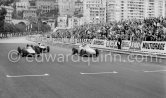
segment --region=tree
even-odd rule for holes
[[[50,31],[51,29],[51,27],[50,26],[46,24],[42,24],[42,26],[41,31],[46,32]]]
[[[4,23],[5,17],[7,13],[6,9],[4,7],[0,7],[0,32],[4,32]],[[14,0],[0,0],[0,6],[4,5],[2,6],[9,6],[12,2],[13,4]]]
[[[15,26],[19,33],[20,32],[25,32],[26,30],[26,25],[18,24],[15,25]]]
[[[4,23],[5,17],[7,13],[6,9],[5,8],[1,8],[0,11],[0,32],[4,32]]]
[[[16,0],[0,0],[0,7],[1,5],[8,6],[14,2]]]
[[[8,23],[4,23],[4,32],[14,32],[15,29],[13,28],[15,28],[14,25]]]

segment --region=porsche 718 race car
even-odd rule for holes
[[[38,47],[39,48],[41,53],[44,52],[48,52],[49,53],[50,51],[50,47],[48,46],[46,46],[40,43],[37,44],[39,44]]]
[[[40,52],[41,53],[38,47],[36,46],[30,45],[26,45],[28,46],[22,49],[20,48],[22,47],[18,47],[18,49],[17,47],[18,55],[21,55],[22,57],[26,57],[29,56],[27,57],[31,56],[31,57],[36,55],[39,56],[40,56]]]
[[[72,54],[75,55],[76,54],[80,54],[78,55],[85,57],[83,56],[90,57],[94,57],[92,56],[98,57],[99,55],[99,50],[98,49],[94,49],[89,46],[89,44],[83,44],[79,46],[77,50],[77,48],[73,48],[72,50]]]

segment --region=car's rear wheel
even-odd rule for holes
[[[80,52],[80,56],[84,57],[88,57],[89,56],[87,52],[85,50],[81,50]]]
[[[19,55],[21,55],[21,51],[22,51],[20,47],[17,48],[18,54]]]
[[[99,50],[97,49],[95,49],[96,53],[96,57],[100,56],[99,55]]]
[[[47,51],[49,54],[50,50],[50,47],[48,45],[47,47]]]
[[[74,55],[78,53],[78,50],[75,48],[73,48],[72,51],[72,55]]]

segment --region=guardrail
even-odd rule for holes
[[[37,36],[33,35],[35,36],[28,36],[28,40],[36,42],[40,42],[49,44],[53,45],[58,43],[69,44],[75,45],[79,45],[83,43],[87,43],[91,45],[91,47],[105,50],[118,50],[119,52],[117,45],[117,41],[112,41],[96,39],[76,39],[70,38],[72,39],[66,38],[49,38],[41,36]],[[137,52],[151,54],[163,55],[166,56],[166,42],[148,41],[137,42],[125,40],[123,40],[122,43],[122,50],[119,51]]]

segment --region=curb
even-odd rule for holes
[[[129,55],[133,54],[137,55],[141,55],[145,57],[146,56],[147,57],[158,58],[162,59],[166,59],[166,55],[163,55],[159,54],[159,55],[146,52],[136,51],[134,51],[130,50],[132,51],[126,50],[112,49],[97,48],[96,49],[102,50],[100,51],[111,52],[116,53]],[[42,43],[48,44],[52,46],[62,47],[66,48],[65,47],[70,49],[72,47],[78,47],[79,45],[69,43],[65,43],[59,42],[52,44],[53,43],[44,42]],[[91,47],[94,48],[96,47]]]

